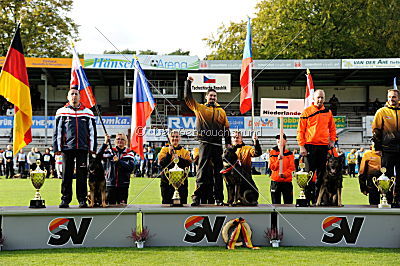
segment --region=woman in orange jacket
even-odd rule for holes
[[[281,195],[283,198],[284,204],[293,204],[293,192],[292,177],[292,173],[295,169],[294,156],[292,152],[286,149],[286,136],[284,133],[283,138],[283,155],[279,152],[280,139],[280,135],[276,135],[277,145],[270,152],[270,168],[272,172],[271,176],[271,185],[270,189],[271,193],[272,204],[281,204]],[[281,159],[283,162],[283,169],[282,174],[279,174],[279,167]]]

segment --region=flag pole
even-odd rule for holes
[[[253,134],[255,133],[255,129],[254,116],[255,118],[254,113],[254,100],[253,85],[252,72],[253,66],[252,68],[253,63],[252,62],[249,66],[249,71],[251,74],[250,84],[252,93],[251,97],[252,109],[251,107],[252,111],[252,128]]]
[[[284,135],[283,128],[283,116],[279,117],[280,121],[280,142],[279,146],[280,154],[283,158],[284,151],[283,140],[283,133]],[[283,174],[283,159],[281,160],[279,160],[279,173],[280,175]]]

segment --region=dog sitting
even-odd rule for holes
[[[326,173],[324,174],[321,186],[319,192],[316,205],[319,206],[323,205],[326,206],[337,206],[342,207],[342,197],[341,199],[343,177],[342,174],[342,166],[340,162],[340,159],[329,154],[326,167]]]
[[[106,200],[106,187],[105,174],[103,166],[100,158],[96,158],[98,157],[97,155],[95,159],[90,163],[89,168],[88,178],[89,188],[88,197],[89,207],[103,207],[103,208],[107,207]]]
[[[228,205],[231,206],[243,205],[248,206],[257,206],[258,193],[254,191],[244,178],[249,179],[248,175],[250,174],[250,180],[251,178],[251,173],[245,173],[236,153],[236,149],[234,148],[228,148],[224,151],[223,158],[224,169],[221,172],[225,180],[228,194]]]

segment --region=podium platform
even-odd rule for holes
[[[300,208],[293,205],[260,205],[256,207],[233,207],[206,205],[195,207],[186,206],[177,208],[160,205],[130,205],[125,208],[114,207],[104,208],[89,208],[81,209],[76,206],[72,206],[68,209],[61,209],[56,206],[49,206],[43,209],[30,209],[26,207],[0,207],[0,223],[5,241],[3,250],[59,248],[100,247],[131,247],[135,245],[130,237],[132,229],[135,229],[138,217],[150,231],[151,238],[146,241],[146,246],[225,246],[221,234],[223,226],[230,220],[240,217],[245,219],[252,231],[252,241],[255,246],[270,246],[264,235],[267,228],[276,227],[283,231],[284,235],[280,246],[324,246],[400,248],[400,209],[379,209],[375,206],[364,206],[348,205],[344,207],[314,207]]]

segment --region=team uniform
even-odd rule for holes
[[[161,176],[160,184],[162,200],[162,204],[172,204],[172,200],[173,194],[175,190],[171,184],[170,186],[168,179],[163,173]],[[178,167],[184,169],[191,166],[192,161],[191,159],[190,152],[182,147],[183,146],[177,145],[179,146],[174,147],[174,152],[179,158]],[[168,168],[169,169],[173,168],[176,165],[173,162],[173,157],[169,151],[169,147],[163,147],[158,155],[159,164],[162,169]],[[182,204],[187,204],[188,192],[188,182],[187,177],[183,184],[179,187],[178,191],[180,195]]]
[[[323,106],[320,108],[312,104],[303,111],[300,117],[297,132],[297,139],[299,146],[304,146],[308,153],[307,157],[310,171],[316,171],[316,174],[313,179],[305,189],[306,197],[314,203],[316,202],[316,196],[322,181],[322,178],[326,170],[326,166],[329,141],[336,141],[336,128],[332,113],[332,112]]]
[[[67,103],[65,106],[57,110],[55,121],[55,126],[53,138],[53,148],[54,152],[63,152],[63,177],[61,190],[63,203],[68,204],[72,201],[72,182],[75,166],[75,159],[76,161],[76,190],[77,198],[80,203],[86,203],[87,193],[87,168],[88,152],[95,152],[97,145],[97,136],[95,119],[92,111],[81,104],[76,108]]]
[[[111,205],[116,204],[127,204],[128,200],[130,181],[130,176],[134,169],[134,154],[131,150],[127,148],[121,149],[117,147],[114,147],[112,152],[110,149],[106,149],[108,144],[103,144],[100,148],[97,156],[102,156],[105,161],[105,177],[106,181],[107,203]],[[118,161],[113,161],[114,154],[118,157]]]
[[[292,152],[284,148],[283,159],[283,177],[280,176],[279,171],[280,159],[279,161],[278,157],[280,153],[278,146],[275,146],[270,152],[270,168],[272,172],[271,176],[271,186],[270,188],[272,204],[281,204],[281,195],[283,198],[284,204],[293,204],[293,192],[292,177],[292,173],[295,169],[294,156]]]
[[[378,178],[381,174],[380,170],[381,168],[381,156],[374,150],[370,150],[365,152],[362,158],[359,171],[359,176],[360,192],[367,192],[369,197],[369,205],[378,205],[380,202],[380,194],[378,190],[374,184],[372,179],[374,177]],[[387,197],[390,202],[392,201],[392,194],[388,193]]]
[[[372,125],[374,147],[376,151],[382,151],[382,166],[387,169],[386,175],[389,177],[395,176],[396,171],[396,183],[394,191],[396,203],[400,203],[400,130],[400,108],[398,107],[392,106],[387,103],[385,107],[380,108],[376,113]]]
[[[218,104],[199,104],[193,97],[191,91],[191,81],[185,81],[185,101],[188,107],[194,112],[197,119],[196,122],[197,137],[200,142],[199,149],[199,159],[196,180],[196,188],[193,197],[193,202],[199,204],[203,194],[207,194],[207,190],[211,190],[213,182],[214,192],[214,198],[217,203],[222,204],[224,199],[223,190],[223,181],[220,171],[223,167],[222,156],[223,151],[222,146],[222,138],[225,138],[225,144],[231,144],[231,140],[229,128],[229,123],[224,109]]]

